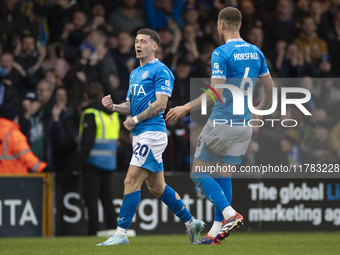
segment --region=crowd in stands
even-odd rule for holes
[[[307,106],[313,116],[304,116],[297,108],[289,107],[285,116],[280,116],[279,110],[270,117],[278,119],[297,119],[299,124],[293,128],[285,128],[277,121],[274,126],[254,129],[253,141],[243,164],[269,163],[278,164],[285,163],[340,162],[340,78],[340,47],[340,1],[336,0],[136,0],[103,0],[99,1],[81,0],[0,0],[0,104],[9,104],[20,110],[20,125],[35,155],[52,167],[55,172],[82,170],[74,169],[79,139],[78,129],[81,113],[89,103],[84,96],[85,88],[95,81],[103,86],[104,94],[110,94],[116,104],[124,101],[128,90],[130,72],[139,65],[134,52],[134,38],[137,30],[146,27],[157,30],[161,37],[161,45],[155,55],[173,71],[175,78],[174,90],[167,106],[172,107],[188,102],[190,98],[190,77],[209,78],[211,74],[211,52],[222,43],[216,31],[217,13],[226,6],[238,7],[243,15],[241,37],[264,51],[268,66],[277,86],[301,86],[311,91],[312,97]],[[198,127],[187,117],[174,125],[168,126],[169,144],[163,158],[167,171],[189,171],[191,159],[190,151],[195,145],[190,139],[190,131],[196,134]],[[132,153],[130,133],[122,127],[118,152],[118,171],[126,171]],[[281,82],[287,78],[297,78],[292,82]],[[256,92],[261,96],[260,85]],[[126,116],[120,116],[121,124]]]

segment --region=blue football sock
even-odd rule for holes
[[[139,190],[134,192],[124,195],[123,200],[123,202],[121,207],[119,216],[118,227],[125,229],[128,229],[134,216],[136,212],[137,207],[140,202],[141,196],[141,191]]]
[[[175,215],[181,219],[184,223],[188,221],[192,218],[192,216],[181,199],[177,199],[176,197],[176,193],[172,188],[167,185],[166,185],[165,189],[161,197],[160,198],[175,214]]]
[[[217,181],[208,174],[202,173],[192,173],[191,177],[195,184],[202,189],[206,197],[221,211],[230,205],[221,187]]]
[[[231,204],[232,198],[232,187],[231,178],[229,177],[216,176],[215,180],[217,181],[222,189],[229,204]],[[215,218],[214,216],[214,221],[223,221],[224,217],[222,214],[222,212],[216,207],[214,208],[214,212]]]

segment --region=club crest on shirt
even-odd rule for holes
[[[148,77],[149,73],[150,72],[146,71],[142,74],[142,79],[146,79]]]

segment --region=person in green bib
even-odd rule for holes
[[[95,235],[99,229],[98,214],[98,199],[100,198],[102,203],[108,229],[116,229],[116,222],[115,209],[113,205],[113,193],[112,189],[113,175],[117,165],[117,142],[119,138],[120,128],[118,113],[109,111],[102,106],[100,101],[104,94],[103,86],[97,82],[91,82],[85,89],[85,98],[88,105],[84,110],[81,117],[79,129],[80,140],[75,170],[82,170],[84,196],[85,204],[88,209],[88,235]]]

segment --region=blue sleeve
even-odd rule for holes
[[[129,88],[127,93],[126,100],[126,101],[130,101],[130,88]]]
[[[224,79],[228,78],[227,77],[227,63],[224,58],[223,55],[225,53],[218,49],[216,49],[212,54],[211,61],[211,65],[212,71],[211,78]]]
[[[158,68],[155,79],[155,94],[161,94],[166,95],[169,97],[171,97],[173,89],[174,81],[174,77],[170,70],[165,67]]]
[[[184,23],[181,17],[182,10],[183,8],[183,0],[174,0],[172,12],[172,16],[176,22],[177,22],[180,27],[184,26]]]
[[[130,92],[130,88],[131,80],[134,72],[133,70],[130,74],[129,79],[129,86],[126,98],[126,101],[130,101],[130,95],[131,97]]]
[[[166,15],[160,11],[156,9],[154,4],[154,0],[143,0],[143,7],[145,11],[145,15],[148,27],[151,29],[155,30],[159,27],[167,26],[168,24]]]
[[[268,69],[264,55],[262,52],[263,51],[258,50],[260,54],[261,58],[261,64],[259,72],[258,77],[263,77],[269,74],[269,69]]]

